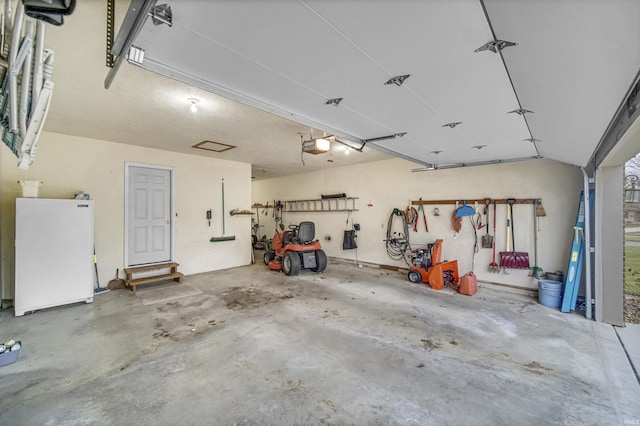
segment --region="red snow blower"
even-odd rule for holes
[[[437,239],[434,243],[428,244],[426,249],[420,249],[414,252],[412,259],[412,265],[408,273],[408,279],[413,283],[417,283],[422,282],[427,283],[435,290],[441,290],[446,285],[454,285],[459,282],[458,265],[457,260],[441,262],[442,247],[443,239]]]

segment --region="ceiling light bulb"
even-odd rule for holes
[[[190,98],[187,100],[191,103],[190,108],[191,112],[193,113],[197,113],[198,110],[197,106],[197,102],[198,104],[199,100],[195,98]]]
[[[330,148],[330,142],[328,139],[324,139],[323,138],[319,139],[316,139],[316,148],[319,150],[324,151],[328,151]]]

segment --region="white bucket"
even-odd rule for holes
[[[29,198],[38,198],[38,192],[39,188],[43,183],[42,181],[26,180],[22,180],[17,182],[21,185],[22,191],[22,197]]]

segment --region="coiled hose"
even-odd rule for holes
[[[405,213],[401,209],[394,208],[388,219],[387,231],[385,240],[387,253],[392,260],[404,260],[407,265],[410,265],[405,254],[408,250],[410,253],[409,235],[409,231]],[[402,219],[403,233],[394,233],[392,234],[393,220],[397,216]]]

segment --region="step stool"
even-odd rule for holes
[[[137,267],[125,268],[124,270],[126,274],[125,284],[134,292],[136,291],[136,286],[167,280],[173,280],[181,284],[184,274],[177,271],[179,264],[172,262],[170,263],[156,264]],[[158,275],[146,276],[139,278],[134,278],[133,275],[136,274],[151,271],[155,271],[164,272]],[[167,270],[171,271],[168,273],[162,270]]]

